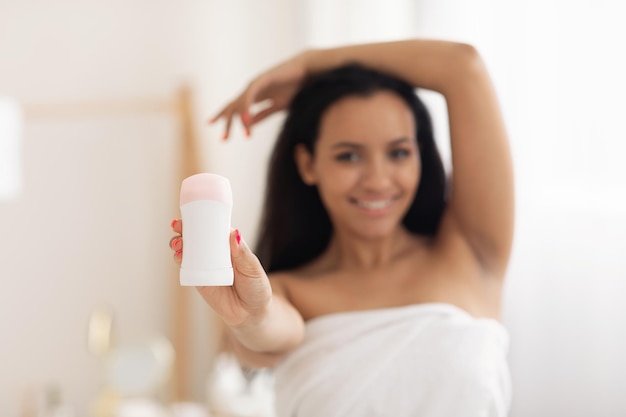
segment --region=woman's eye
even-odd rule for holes
[[[410,151],[406,149],[397,149],[390,152],[390,155],[392,159],[403,159],[409,156],[410,155]]]
[[[359,157],[357,153],[351,152],[346,152],[340,154],[336,156],[336,160],[343,162],[354,162],[358,161]]]

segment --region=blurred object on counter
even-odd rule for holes
[[[247,417],[274,417],[273,375],[270,370],[257,370],[242,368],[233,354],[225,352],[218,355],[215,361],[214,367],[208,378],[207,389],[209,408],[218,416]]]
[[[113,342],[113,322],[112,315],[108,309],[97,309],[90,315],[87,336],[87,345],[90,352],[102,360],[102,389],[92,404],[91,410],[93,417],[167,417],[171,415],[167,408],[158,398],[171,380],[175,357],[174,349],[170,341],[164,336],[158,336],[134,343],[117,344]]]
[[[88,329],[88,338],[87,343],[89,352],[97,356],[103,356],[111,350],[112,340],[112,316],[110,312],[104,309],[94,310],[89,320]]]
[[[50,384],[45,386],[30,385],[25,387],[22,396],[22,402],[19,417],[75,417],[76,413],[74,407],[63,403],[61,387],[57,384]]]

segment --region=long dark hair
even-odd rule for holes
[[[413,87],[404,81],[356,64],[350,64],[317,75],[307,80],[292,100],[288,109],[288,114],[276,143],[270,160],[260,234],[256,249],[257,254],[267,272],[291,269],[309,262],[321,254],[329,243],[333,229],[330,219],[318,193],[317,187],[307,185],[301,180],[294,156],[296,144],[303,143],[313,156],[321,119],[326,109],[333,103],[346,96],[369,96],[381,90],[393,92],[405,101],[415,117],[422,174],[420,183],[413,202],[403,220],[404,227],[418,235],[435,236],[445,205],[446,186],[447,182],[442,162],[434,140],[431,120],[428,111],[416,94]]]

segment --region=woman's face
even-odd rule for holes
[[[341,99],[328,108],[322,117],[318,139],[313,157],[301,147],[297,152],[298,163],[303,180],[308,184],[317,186],[323,202],[335,227],[365,238],[377,238],[389,234],[399,225],[413,200],[419,183],[421,169],[415,133],[415,121],[409,108],[402,99],[390,92],[382,91],[368,97],[352,96]]]

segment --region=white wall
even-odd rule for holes
[[[160,116],[94,117],[26,120],[23,139],[23,163],[24,187],[18,200],[0,203],[5,238],[0,242],[0,277],[3,289],[0,298],[0,409],[3,415],[15,415],[26,386],[60,385],[65,400],[85,411],[101,383],[98,361],[86,351],[87,320],[92,309],[105,305],[115,312],[115,336],[121,344],[167,331],[169,316],[167,250],[167,231],[164,227],[172,213],[173,170],[174,120]],[[24,103],[67,102],[166,95],[176,87],[176,67],[168,56],[171,45],[159,46],[173,33],[160,29],[168,15],[176,19],[181,13],[160,9],[143,12],[140,3],[131,8],[120,3],[61,2],[4,2],[0,4],[0,90]]]
[[[178,121],[163,114],[26,119],[23,140],[23,192],[17,200],[0,202],[3,234],[0,245],[0,415],[17,415],[26,386],[37,388],[52,384],[60,386],[64,400],[75,407],[78,415],[85,415],[102,384],[101,363],[89,354],[86,347],[87,320],[93,309],[103,306],[113,310],[116,342],[122,344],[141,341],[156,334],[171,334],[171,290],[178,280],[167,243],[171,234],[168,223],[177,213]],[[230,176],[237,204],[232,222],[253,240],[263,177],[262,167],[271,142],[264,137],[274,121],[255,132],[255,140],[245,144],[238,131],[232,144],[219,144],[219,127],[209,128],[201,122],[243,86],[250,76],[272,62],[300,49],[299,37],[283,35],[294,32],[300,15],[287,0],[259,2],[190,0],[183,2],[62,0],[54,2],[32,0],[0,2],[0,91],[26,104],[82,102],[171,96],[184,80],[195,86],[198,128],[204,147],[205,168]],[[201,400],[213,342],[207,318],[208,310],[194,293],[194,338],[193,399]]]

